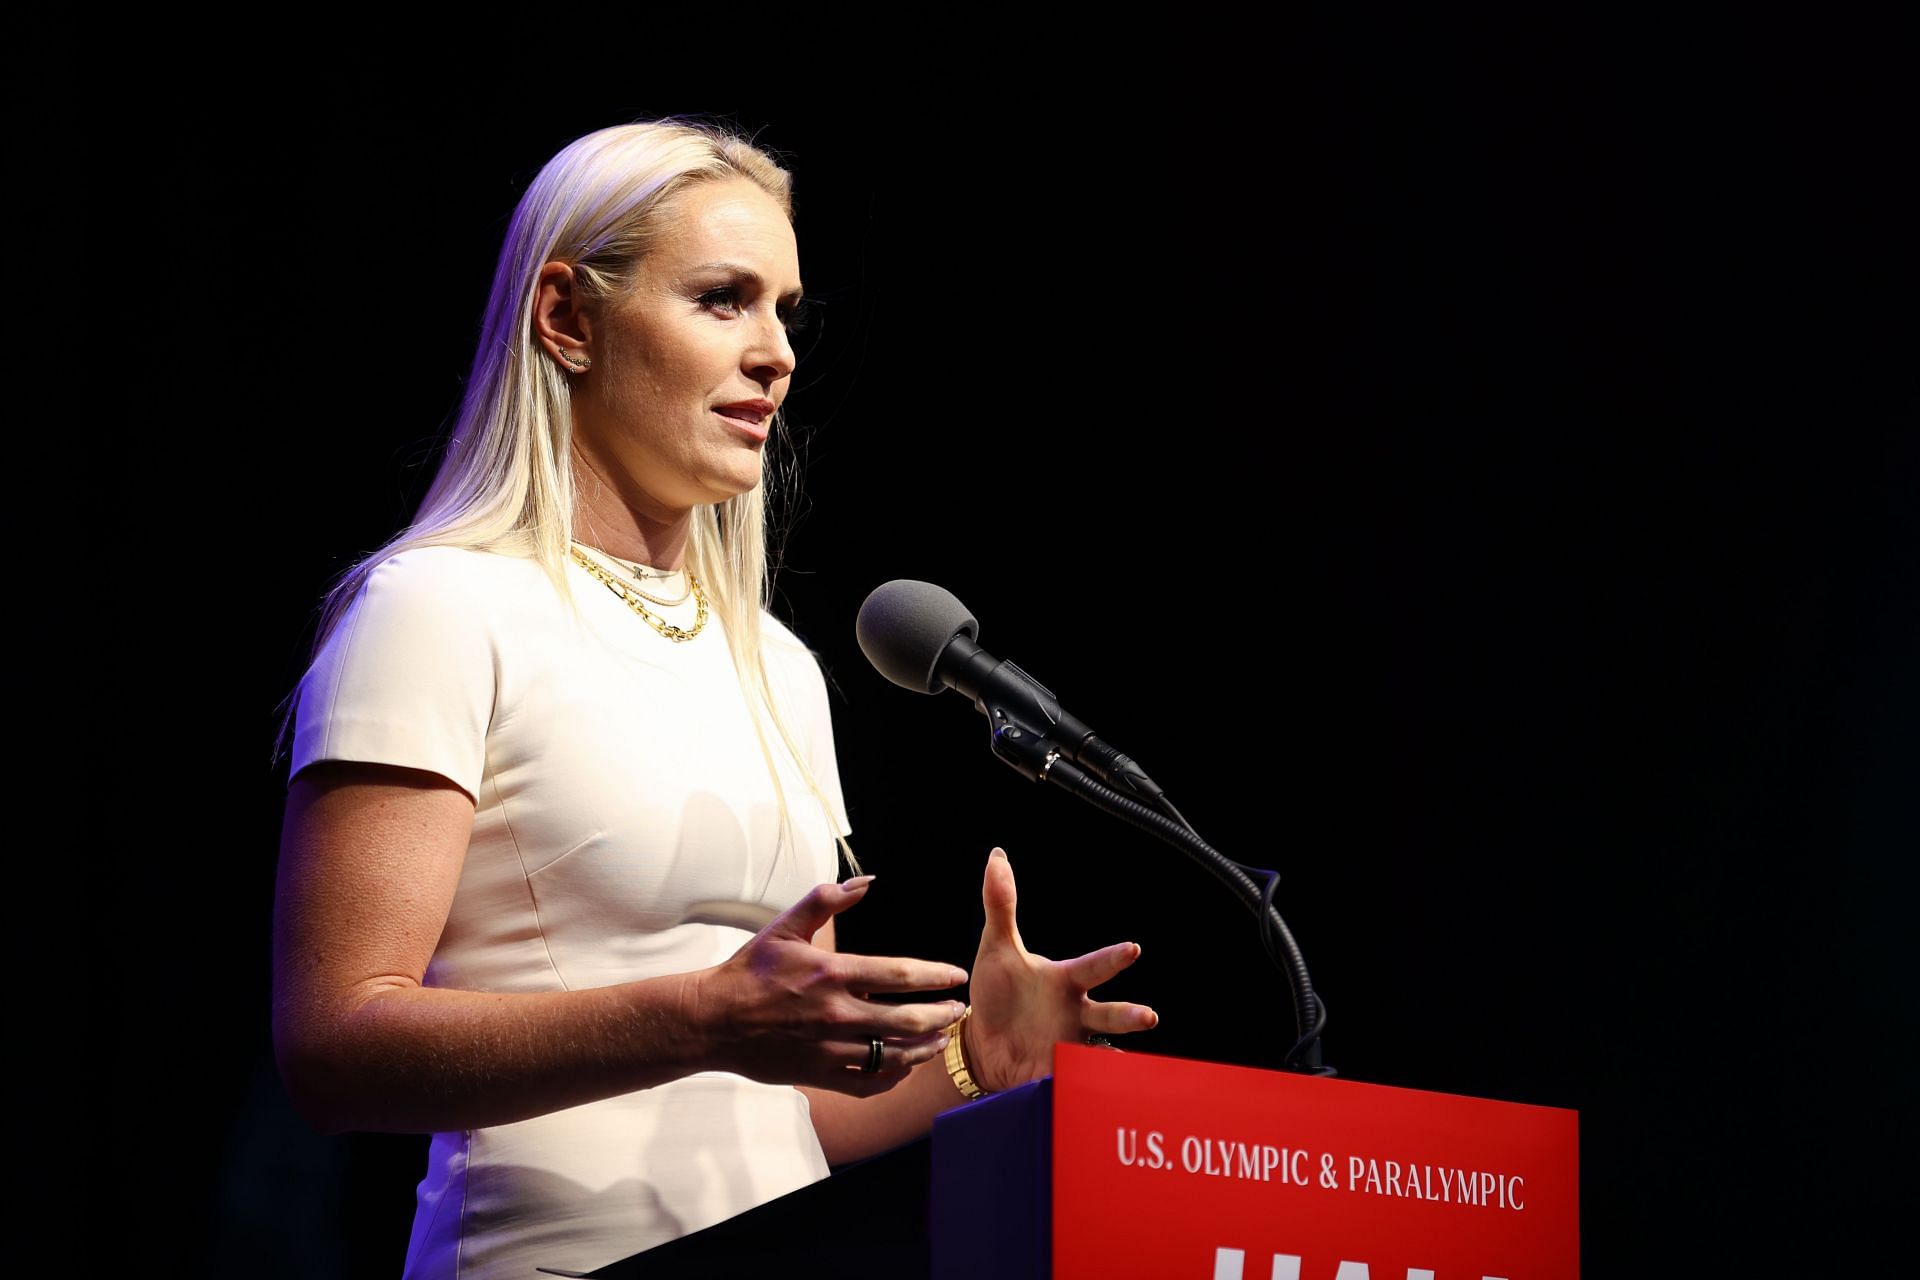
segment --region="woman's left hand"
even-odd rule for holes
[[[1116,1035],[1155,1027],[1159,1017],[1150,1007],[1131,1003],[1094,1001],[1086,994],[1131,965],[1141,952],[1137,943],[1123,942],[1065,961],[1054,961],[1025,949],[1016,924],[1017,893],[1013,874],[1003,849],[995,848],[988,860],[983,885],[985,923],[971,976],[971,1014],[963,1031],[963,1049],[971,1076],[984,1089],[997,1092],[1052,1073],[1052,1045],[1061,1041],[1080,1043],[1090,1035]]]

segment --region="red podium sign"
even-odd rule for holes
[[[1052,1105],[1052,1260],[1055,1280],[1482,1280],[1563,1280],[1578,1276],[1577,1112],[1064,1044],[1057,1046]]]

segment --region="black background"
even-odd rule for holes
[[[1318,19],[1280,42],[1231,34],[1097,71],[1031,50],[941,72],[904,57],[851,68],[709,50],[703,74],[610,73],[620,41],[598,32],[573,56],[432,80],[431,58],[293,74],[268,61],[101,87],[129,121],[115,184],[142,277],[126,325],[146,354],[123,421],[146,534],[199,551],[210,573],[153,643],[207,749],[161,770],[172,822],[205,832],[185,860],[134,859],[115,960],[167,978],[115,1019],[127,1054],[184,1048],[189,1074],[134,1113],[169,1130],[166,1176],[133,1192],[129,1240],[197,1274],[398,1274],[425,1137],[312,1135],[281,1097],[268,1046],[268,921],[286,764],[270,765],[279,701],[303,670],[321,590],[410,516],[461,391],[505,219],[545,158],[591,128],[678,111],[721,115],[791,162],[803,275],[818,310],[787,407],[808,453],[807,509],[790,540],[780,606],[828,670],[855,847],[879,881],[841,926],[843,948],[971,962],[986,849],[1010,849],[1028,945],[1060,957],[1127,937],[1145,950],[1109,993],[1161,1011],[1139,1051],[1271,1066],[1292,1031],[1246,915],[1201,870],[990,759],[981,719],[956,696],[922,700],[881,681],[855,647],[851,620],[868,590],[895,576],[942,582],[972,606],[990,650],[1016,659],[1149,768],[1217,847],[1285,874],[1280,899],[1332,1011],[1326,1054],[1347,1078],[1579,1109],[1584,1267],[1593,1276],[1818,1265],[1861,1252],[1906,1204],[1911,1046],[1915,526],[1910,119],[1883,31],[1579,26],[1548,32],[1467,20]]]

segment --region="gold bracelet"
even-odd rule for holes
[[[964,1056],[962,1035],[964,1027],[971,1014],[970,1004],[961,1017],[948,1027],[945,1049],[945,1064],[953,1083],[966,1099],[972,1100],[987,1096],[990,1091],[981,1088],[973,1079],[968,1069]]]

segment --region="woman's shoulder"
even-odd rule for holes
[[[352,608],[359,616],[358,628],[377,623],[388,631],[420,628],[442,633],[450,628],[488,634],[512,634],[550,613],[559,596],[536,560],[481,549],[445,544],[407,547],[376,562],[366,574]]]
[[[405,548],[378,561],[368,575],[368,583],[385,588],[451,595],[480,594],[476,603],[496,598],[501,592],[521,592],[549,584],[539,563],[532,558],[507,554],[483,548],[440,544]]]
[[[531,557],[515,555],[487,548],[448,544],[412,545],[389,555],[376,567],[410,571],[426,576],[509,576],[529,572],[540,573],[539,564]]]
[[[762,632],[762,655],[770,673],[783,681],[796,681],[807,687],[817,686],[824,690],[825,680],[825,661],[805,636],[764,608],[761,612]]]
[[[809,664],[817,661],[814,649],[788,624],[771,612],[763,607],[760,612],[763,647],[770,653],[777,651],[784,657],[789,659],[804,658]]]

